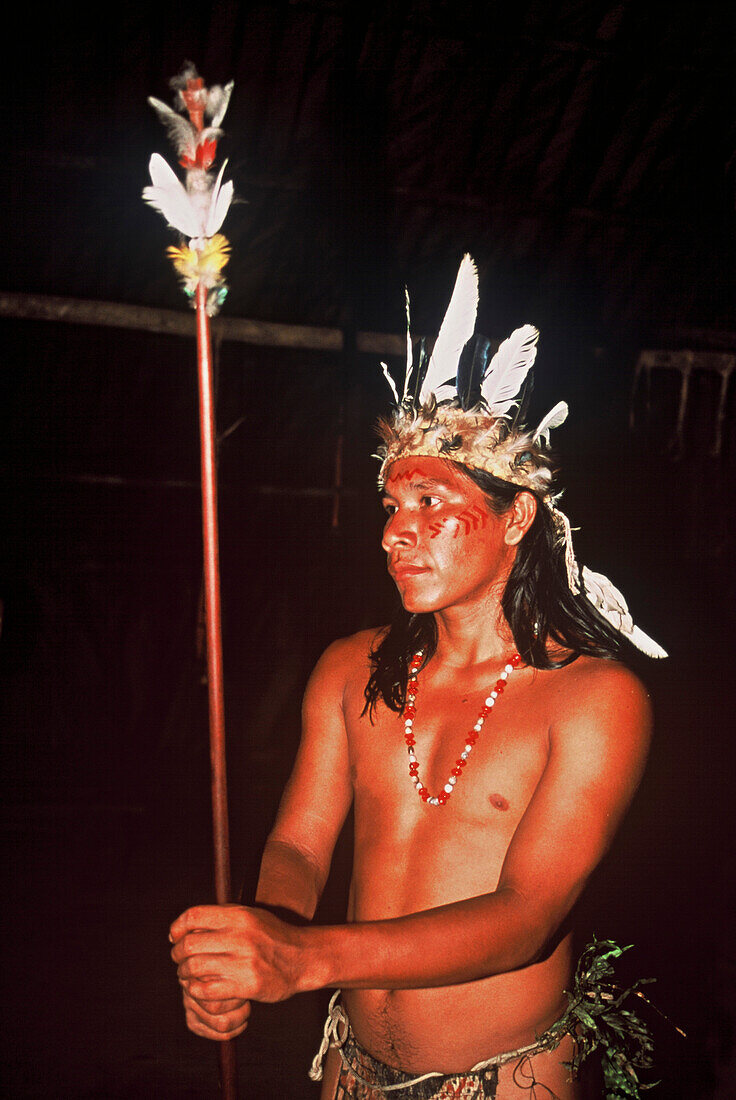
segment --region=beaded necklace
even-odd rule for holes
[[[421,649],[413,657],[409,667],[406,702],[402,712],[405,728],[404,735],[409,757],[409,776],[419,795],[425,803],[435,806],[445,804],[453,792],[458,779],[462,774],[474,745],[477,741],[486,718],[505,688],[508,677],[519,665],[523,659],[517,652],[510,658],[495,685],[485,700],[473,729],[467,734],[464,749],[456,761],[445,785],[438,795],[433,796],[419,778],[419,766],[415,751],[415,740],[413,726],[416,713],[416,700],[419,688],[418,671],[425,653]]]

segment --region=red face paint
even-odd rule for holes
[[[467,535],[472,531],[476,531],[485,527],[489,517],[488,511],[480,508],[477,504],[454,516],[445,517],[430,524],[430,538],[434,538],[441,533],[448,521],[453,520],[455,525],[452,537],[456,538],[463,535]]]
[[[414,479],[421,480],[426,473],[420,466],[413,467],[408,465],[404,468],[401,464],[404,460],[400,462],[395,462],[390,469],[390,481],[395,482],[410,481]]]
[[[385,487],[384,502],[388,515],[382,543],[389,557],[389,569],[398,587],[406,608],[412,611],[437,611],[487,594],[491,586],[504,582],[514,556],[504,538],[506,522],[492,512],[481,489],[452,464],[436,458],[415,457],[398,460],[391,465]]]

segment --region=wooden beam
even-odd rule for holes
[[[60,322],[129,329],[193,338],[195,330],[195,317],[193,313],[119,303],[20,293],[0,292],[0,317]],[[345,345],[341,329],[258,321],[220,316],[213,324],[219,339],[261,346],[315,350],[340,353]],[[406,337],[400,335],[360,331],[356,336],[356,348],[360,353],[404,357],[406,353]]]

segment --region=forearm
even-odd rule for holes
[[[284,909],[308,920],[312,919],[324,885],[324,876],[315,859],[291,844],[274,837],[269,837],[264,848],[256,894],[256,904],[277,910]]]
[[[505,890],[394,919],[305,929],[299,933],[301,964],[300,986],[304,990],[326,987],[358,988],[425,988],[462,983],[519,968],[535,960],[552,931],[552,923],[533,911],[529,903],[512,889]]]

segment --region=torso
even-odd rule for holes
[[[507,689],[488,718],[454,793],[444,807],[423,804],[409,778],[402,716],[379,704],[372,725],[367,715],[361,717],[369,668],[367,657],[369,634],[357,635],[355,673],[345,687],[344,702],[354,794],[355,848],[348,920],[359,921],[391,918],[494,891],[510,841],[545,769],[557,702],[589,661],[583,659],[564,669],[549,672],[520,668],[510,675]],[[344,1000],[356,1037],[376,1058],[409,1072],[453,1072],[500,1053],[529,1044],[565,1011],[572,966],[570,936],[562,936],[546,957],[523,969],[451,987],[427,989],[345,991]],[[472,672],[430,666],[423,672],[415,722],[416,749],[422,781],[436,794],[444,785],[501,667],[499,660]],[[510,1084],[499,1090],[498,1097],[518,1095]]]

